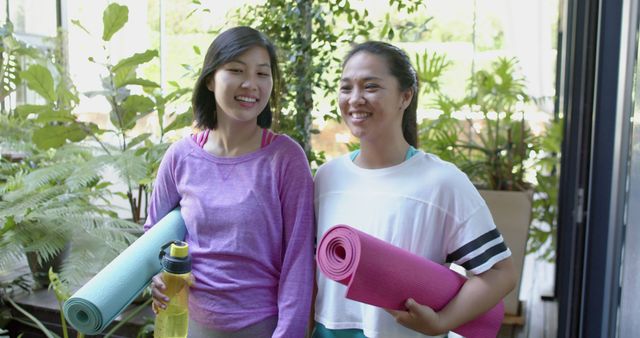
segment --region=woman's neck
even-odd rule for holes
[[[261,129],[255,122],[251,124],[246,123],[233,125],[221,123],[214,129],[210,133],[208,139],[203,148],[206,151],[214,155],[222,157],[235,157],[255,151],[260,148],[261,136]]]
[[[354,163],[360,167],[367,169],[377,169],[389,167],[397,165],[401,163],[405,160],[406,155],[409,145],[403,138],[399,140],[378,140],[373,142],[361,140],[360,154],[355,158]]]

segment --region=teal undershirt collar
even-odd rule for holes
[[[411,146],[410,146],[407,151],[405,157],[405,161],[408,160],[416,154],[418,153],[418,151],[415,147]],[[360,149],[357,149],[349,154],[351,161],[354,161],[356,158],[360,153]]]

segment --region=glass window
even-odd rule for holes
[[[56,36],[57,24],[57,20],[56,1],[28,0],[13,1],[9,0],[0,1],[0,20],[4,23],[7,19],[7,11],[9,14],[10,21],[14,24],[15,32],[19,34],[37,35],[41,36],[52,37]]]

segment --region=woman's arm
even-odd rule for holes
[[[283,225],[283,258],[278,290],[278,324],[272,337],[304,337],[310,312],[314,273],[313,252],[314,223],[313,196],[313,182],[306,158],[301,148],[296,147],[294,151],[288,152],[280,177],[280,198],[282,207]]]
[[[144,225],[144,232],[148,230],[177,206],[179,205],[181,197],[178,191],[177,185],[175,181],[175,175],[176,167],[180,157],[178,153],[178,146],[175,144],[170,146],[163,157],[159,166],[157,175],[153,184],[153,188],[150,199],[147,218]]]
[[[419,304],[412,299],[407,300],[406,305],[407,311],[386,310],[395,317],[399,324],[421,333],[429,335],[437,335],[446,333],[488,311],[513,289],[516,283],[516,275],[514,265],[510,257],[496,263],[487,271],[468,279],[455,297],[441,310],[437,312],[427,306]]]
[[[153,186],[147,218],[144,225],[144,231],[147,231],[179,204],[180,198],[174,178],[174,173],[177,155],[175,151],[176,147],[172,145],[164,155],[159,167]],[[160,272],[152,278],[151,287],[151,291],[153,300],[152,307],[153,311],[157,314],[160,309],[165,309],[169,299],[163,292],[167,290]]]

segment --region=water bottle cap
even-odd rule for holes
[[[180,241],[176,241],[171,244],[170,249],[170,256],[178,258],[183,258],[188,256],[188,244],[185,242]]]
[[[165,271],[176,274],[183,274],[191,271],[191,258],[188,252],[188,244],[181,241],[174,241],[164,245],[160,253],[159,258],[160,258],[162,267]],[[170,243],[171,247],[168,255],[165,250]]]

